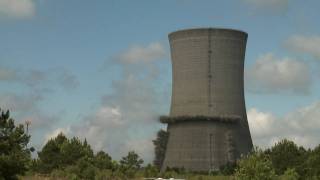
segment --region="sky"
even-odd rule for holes
[[[157,130],[167,128],[158,122],[159,115],[169,115],[171,95],[171,66],[168,33],[185,28],[214,27],[239,29],[248,32],[248,38],[245,62],[245,94],[248,119],[254,145],[265,148],[284,138],[290,139],[308,148],[313,148],[320,143],[320,33],[319,14],[320,1],[316,0],[301,1],[297,0],[165,0],[158,1],[144,0],[131,1],[126,0],[67,0],[0,0],[0,109],[9,110],[16,123],[23,123],[27,120],[31,121],[30,129],[31,139],[30,146],[34,146],[39,151],[46,141],[61,132],[70,137],[76,136],[82,139],[86,138],[95,151],[104,150],[117,160],[129,151],[134,149],[147,163],[153,160],[153,150],[152,139],[155,139]]]

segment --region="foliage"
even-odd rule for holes
[[[312,150],[306,161],[305,165],[306,167],[306,176],[309,178],[316,178],[314,179],[320,178],[320,145],[318,145],[318,146],[313,149],[315,150]]]
[[[112,177],[112,170],[108,169],[102,169],[104,170],[99,170],[96,172],[95,179],[98,180],[102,180],[111,179]]]
[[[78,178],[89,180],[94,180],[97,169],[93,164],[92,159],[92,158],[87,157],[83,157],[79,159],[74,167],[75,167],[75,171],[74,174],[76,174]]]
[[[256,180],[270,180],[275,179],[276,175],[272,165],[272,163],[268,157],[262,151],[262,150],[257,149],[251,154],[250,154],[244,157],[238,162],[238,166],[235,173],[235,178],[241,180],[249,180],[247,179]]]
[[[298,180],[300,176],[299,175],[296,171],[295,169],[290,169],[290,168],[286,170],[282,176],[281,175],[279,179],[282,180]]]
[[[86,141],[82,142],[77,138],[75,136],[71,139],[66,138],[61,132],[56,138],[49,140],[38,154],[39,160],[38,168],[39,172],[45,173],[49,173],[55,169],[61,169],[71,165],[75,165],[81,158],[93,158],[93,151]]]
[[[14,121],[10,116],[9,111],[5,112],[0,110],[0,178],[9,179],[7,180],[13,179],[17,179],[17,175],[22,175],[27,171],[28,167],[27,167],[30,160],[31,155],[31,151],[33,151],[33,148],[28,148],[27,145],[30,139],[30,136],[26,134],[24,130],[24,126],[21,124],[17,126],[15,125]]]
[[[271,149],[266,150],[266,154],[268,154],[269,155],[276,173],[279,175],[283,174],[288,168],[301,169],[302,169],[301,165],[303,164],[305,152],[306,152],[304,148],[302,147],[299,148],[293,141],[290,141],[286,139],[284,139],[274,145]]]
[[[72,165],[76,163],[79,159],[84,158],[93,158],[93,151],[90,146],[85,139],[84,142],[81,142],[78,138],[74,137],[73,138],[64,142],[61,147],[61,152],[62,160],[61,162],[63,166]]]
[[[130,178],[134,177],[135,173],[140,169],[143,162],[143,160],[139,157],[140,156],[133,151],[129,151],[127,156],[123,157],[122,158],[120,161],[120,165],[121,171],[127,175]]]
[[[159,169],[161,169],[165,156],[165,154],[168,138],[169,135],[167,131],[160,129],[157,134],[157,138],[154,140],[153,141],[154,146],[155,158],[153,164]]]
[[[165,171],[163,174],[163,177],[166,178],[178,178],[179,175],[176,171],[172,170],[167,170],[169,171]]]
[[[94,164],[97,168],[102,169],[112,169],[112,167],[113,165],[111,156],[110,156],[106,153],[104,151],[100,151],[95,155],[94,160]]]
[[[190,172],[183,168],[168,168],[163,172],[158,172],[163,163],[168,137],[168,133],[163,130],[158,131],[157,137],[153,142],[155,146],[155,155],[154,166],[149,163],[146,167],[142,167],[143,161],[138,154],[133,151],[128,152],[127,156],[123,157],[119,162],[112,159],[110,155],[103,151],[100,151],[95,154],[86,140],[82,141],[75,137],[69,139],[61,133],[57,137],[50,139],[38,153],[38,159],[31,160],[30,153],[33,148],[26,148],[30,138],[24,131],[23,125],[15,126],[13,120],[9,118],[9,112],[2,112],[0,118],[0,180],[5,179],[17,179],[17,175],[21,175],[28,170],[29,175],[33,174],[36,179],[82,179],[95,180],[112,179],[116,180],[125,179],[157,178],[155,177],[170,178],[197,179],[240,179],[266,180],[273,179],[287,180],[308,179],[319,179],[320,175],[320,144],[313,150],[306,150],[302,147],[298,147],[294,142],[285,139],[277,143],[271,148],[264,151],[256,149],[250,154],[241,158],[237,163],[230,163],[220,167],[219,171],[216,171],[210,175],[208,172]]]
[[[63,144],[67,141],[67,139],[61,132],[58,136],[53,139],[50,139],[44,146],[40,152],[38,152],[38,155],[39,159],[37,163],[37,168],[36,169],[40,171],[42,173],[49,173],[54,169],[61,168],[62,164],[63,157],[61,152],[61,148]]]
[[[150,164],[148,164],[144,169],[144,177],[150,178],[153,177],[157,177],[157,176],[159,172],[157,167],[153,166]]]
[[[225,165],[220,167],[219,169],[221,174],[226,175],[230,175],[234,174],[235,170],[237,166],[237,164],[235,163],[230,162]]]
[[[133,151],[129,151],[127,156],[123,157],[122,158],[120,161],[120,166],[131,169],[140,169],[141,166],[144,161],[140,158],[138,154]]]

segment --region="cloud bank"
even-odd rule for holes
[[[35,13],[35,4],[34,0],[0,0],[0,16],[3,15],[8,17],[21,18],[28,18],[32,17]]]
[[[285,42],[285,46],[290,50],[295,51],[293,52],[304,53],[310,55],[319,60],[320,60],[320,36],[316,35],[311,36],[295,35],[293,36],[292,36]]]
[[[114,159],[119,159],[125,155],[130,151],[134,150],[144,159],[146,163],[153,161],[153,148],[152,139],[154,139],[158,130],[164,126],[158,122],[158,118],[164,110],[169,104],[170,98],[168,94],[164,92],[165,87],[158,87],[158,79],[164,74],[154,73],[160,70],[156,63],[163,61],[167,54],[160,43],[155,42],[145,46],[136,45],[130,47],[121,53],[114,56],[114,59],[109,59],[107,63],[120,68],[122,73],[120,78],[112,81],[112,92],[101,96],[101,104],[90,114],[82,118],[81,122],[71,125],[71,127],[58,128],[52,132],[48,133],[47,138],[57,134],[57,131],[62,130],[66,132],[68,136],[76,136],[87,139],[95,151],[104,150],[110,154]]]
[[[300,61],[287,57],[283,58],[276,57],[271,52],[266,54],[262,55],[257,59],[253,65],[245,69],[245,77],[246,87],[249,91],[259,93],[275,93],[288,92],[296,94],[305,94],[309,93],[311,85],[311,75],[309,67],[304,63]]]
[[[121,62],[124,63],[129,63],[133,64],[138,63],[149,63],[156,60],[163,58],[166,54],[164,47],[159,43],[157,41],[146,46],[134,45],[132,46],[124,52],[121,53],[116,56],[116,59]]]
[[[318,101],[304,107],[300,108],[293,111],[285,115],[280,117],[268,112],[259,111],[258,109],[254,108],[249,109],[248,114],[248,119],[250,127],[252,137],[255,144],[261,147],[268,147],[272,146],[276,142],[284,138],[292,140],[299,145],[306,147],[313,148],[319,144],[320,131],[319,133],[320,123],[318,118],[320,115],[320,102]]]

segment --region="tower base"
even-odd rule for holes
[[[192,119],[185,121],[168,121],[168,125],[167,130],[169,134],[166,153],[162,169],[164,171],[167,167],[174,168],[183,168],[192,171],[210,171],[219,170],[220,167],[230,162],[234,162],[243,154],[247,154],[252,148],[252,143],[248,127],[243,127],[239,121],[231,120],[207,119],[193,120]]]

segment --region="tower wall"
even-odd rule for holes
[[[201,28],[177,31],[169,34],[169,39],[171,51],[173,81],[170,117],[175,118],[175,123],[168,122],[168,128],[169,136],[163,168],[168,167],[183,167],[190,170],[201,171],[216,169],[228,162],[232,162],[242,154],[245,154],[252,149],[252,143],[247,120],[244,96],[243,79],[244,61],[247,37],[247,33],[241,31],[228,29]],[[237,117],[237,121],[211,120],[213,118],[228,119]],[[184,121],[184,117],[196,117],[191,121]],[[204,121],[203,118],[195,118],[200,116],[209,119]]]
[[[194,29],[190,30],[184,30],[172,33],[169,36],[171,51],[173,78],[173,83],[171,107],[171,116],[200,115],[210,116],[229,115],[234,115],[245,116],[246,113],[244,100],[243,79],[243,72],[247,35],[246,33],[239,31],[224,29]]]

